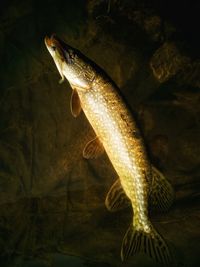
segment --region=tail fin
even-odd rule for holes
[[[152,224],[150,227],[151,231],[149,232],[144,232],[141,228],[140,230],[136,230],[132,224],[128,229],[124,237],[121,250],[121,257],[122,261],[124,261],[131,255],[138,254],[136,253],[143,252],[147,254],[147,255],[156,261],[161,263],[167,265],[172,262],[172,259],[167,245],[164,240],[153,227]]]

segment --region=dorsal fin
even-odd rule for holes
[[[103,145],[98,138],[99,137],[95,137],[95,138],[87,143],[83,151],[83,157],[87,159],[94,159],[100,156],[104,153],[104,149]]]
[[[150,208],[153,210],[163,211],[167,211],[171,206],[173,202],[174,198],[174,191],[171,185],[160,171],[158,171],[153,165],[152,167],[152,184],[150,189],[149,204]]]
[[[72,92],[70,104],[71,112],[74,117],[76,117],[80,114],[82,109],[81,106],[80,100],[76,89],[73,89]]]
[[[120,179],[117,179],[111,187],[108,193],[107,194],[105,201],[105,205],[109,211],[114,212],[120,210],[129,206],[130,206],[131,202],[130,201],[126,195],[121,185]]]

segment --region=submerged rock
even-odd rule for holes
[[[150,64],[150,66],[153,72],[153,74],[158,81],[162,83],[165,82],[174,76],[181,70],[185,68],[185,65],[188,65],[190,62],[189,58],[181,54],[174,43],[166,42],[156,51],[151,59]]]

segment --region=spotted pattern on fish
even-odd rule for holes
[[[131,255],[137,252],[142,251],[148,254],[152,258],[165,264],[169,263],[170,255],[167,245],[164,240],[157,232],[151,224],[148,213],[148,206],[153,178],[152,170],[139,129],[131,113],[120,94],[118,88],[105,72],[93,62],[87,58],[79,51],[71,47],[55,36],[50,38],[46,37],[45,40],[46,47],[52,56],[62,78],[65,77],[68,81],[73,89],[76,89],[79,99],[81,107],[103,146],[113,166],[119,177],[121,185],[132,206],[134,213],[133,221],[127,232],[122,242],[121,255],[122,260],[126,259]],[[111,202],[111,207],[116,204]],[[155,196],[155,202],[157,201]]]

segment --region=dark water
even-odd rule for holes
[[[106,194],[117,177],[106,155],[94,160],[84,160],[81,154],[86,143],[95,137],[83,113],[75,120],[70,113],[70,101],[71,89],[66,81],[62,86],[57,83],[60,78],[52,60],[44,45],[44,36],[55,32],[72,45],[76,47],[102,67],[120,87],[121,92],[132,110],[142,132],[150,160],[173,184],[176,195],[174,204],[168,213],[150,213],[152,222],[168,243],[174,259],[174,266],[181,267],[199,266],[200,229],[199,225],[200,213],[200,170],[200,126],[199,117],[200,89],[200,68],[198,57],[196,34],[198,6],[185,1],[182,5],[170,1],[163,5],[163,1],[121,1],[2,1],[0,23],[0,190],[0,267],[87,266],[107,267],[122,266],[161,266],[142,254],[131,257],[125,264],[120,261],[121,242],[132,219],[132,210],[128,208],[115,213],[107,212],[104,203]],[[190,21],[189,16],[194,16]]]

